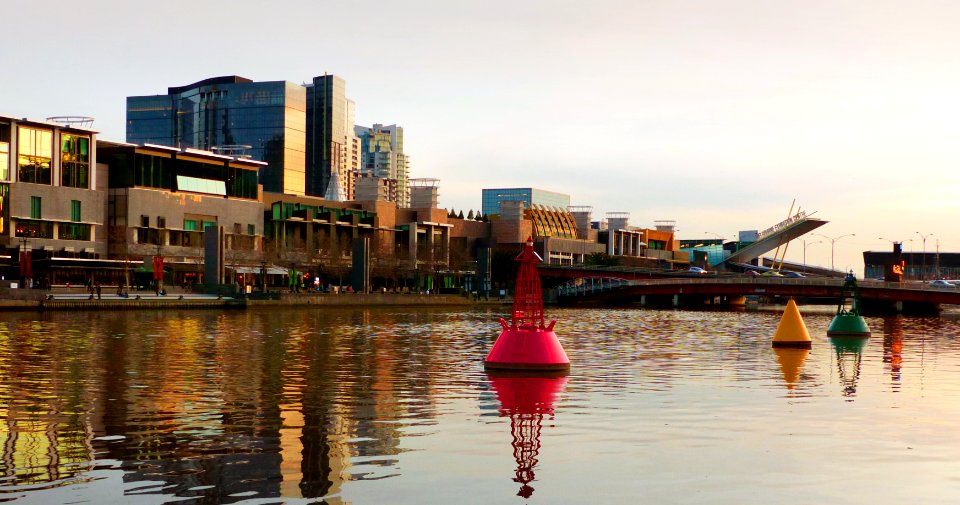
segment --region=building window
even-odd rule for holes
[[[18,181],[22,182],[51,185],[52,148],[52,131],[19,126],[18,131]]]
[[[141,227],[145,228],[149,228],[150,226],[150,221],[149,216],[145,215],[141,215]]]
[[[61,223],[59,226],[59,239],[64,240],[78,240],[89,241],[91,234],[91,227],[89,224],[69,223]]]
[[[31,219],[42,219],[42,202],[41,197],[35,196],[31,196],[30,205],[30,215]]]
[[[237,235],[241,234],[241,224],[239,223],[234,223],[233,228],[233,234]]]
[[[186,231],[196,231],[198,227],[197,225],[197,221],[195,220],[189,219],[185,219],[184,222],[183,229]]]
[[[163,216],[158,216],[157,219],[157,227],[162,229],[166,228],[166,224],[165,217]]]
[[[10,173],[9,168],[9,142],[2,139],[3,126],[0,124],[0,180],[5,181],[9,181],[9,177]]]
[[[15,233],[16,237],[42,238],[53,239],[53,223],[33,220],[18,220],[16,224]]]
[[[153,156],[137,153],[134,157],[134,185],[165,189],[171,189],[170,159],[157,156]]]
[[[71,221],[76,222],[81,222],[81,202],[77,200],[71,200]]]
[[[254,224],[248,224],[247,227],[247,234],[253,237],[256,233],[256,229]]]
[[[216,221],[203,221],[203,230],[207,229],[206,228],[211,226],[216,227],[217,225]]]
[[[90,159],[90,138],[69,134],[61,134],[61,186],[89,189]]]

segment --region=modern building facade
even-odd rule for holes
[[[260,263],[264,228],[261,186],[257,182],[258,170],[265,166],[264,162],[230,157],[193,149],[181,149],[151,144],[139,145],[102,142],[100,146],[101,159],[109,166],[109,182],[107,212],[107,225],[110,242],[110,255],[116,259],[138,263],[157,255],[165,257],[170,273],[167,281],[179,284],[193,284],[203,281],[204,243],[206,234],[212,229],[222,234],[225,266],[235,268],[242,266],[252,267]]]
[[[249,158],[266,163],[259,175],[261,184],[269,191],[303,195],[306,191],[306,142],[307,136],[306,113],[307,89],[300,85],[284,81],[255,82],[239,76],[227,76],[207,79],[183,86],[169,87],[166,95],[127,97],[127,142],[134,144],[156,144],[184,149],[191,148]]]
[[[501,201],[522,201],[526,208],[531,208],[533,204],[564,209],[570,206],[570,195],[534,188],[495,188],[482,190],[482,211],[483,215],[499,214]]]
[[[326,194],[333,172],[337,172],[347,200],[353,198],[356,173],[350,170],[360,162],[353,160],[352,155],[355,146],[353,120],[355,106],[346,96],[346,83],[341,77],[333,75],[314,76],[312,83],[306,86],[306,128],[307,132],[306,147],[307,154],[306,167],[306,195],[321,196]]]
[[[10,252],[7,266],[20,263],[22,270],[28,262],[32,271],[44,270],[42,274],[24,276],[33,279],[48,277],[50,266],[64,267],[70,260],[106,258],[107,236],[104,226],[106,177],[104,167],[98,165],[96,146],[96,132],[47,121],[35,121],[0,115],[0,245]]]
[[[354,130],[360,142],[362,156],[361,173],[391,182],[386,184],[396,187],[396,192],[387,196],[389,201],[394,201],[401,207],[410,207],[409,182],[409,159],[403,150],[403,128],[396,125],[389,125],[375,124],[371,127],[356,126]]]

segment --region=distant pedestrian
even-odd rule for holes
[[[98,282],[96,285],[96,291],[97,299],[100,300],[101,298],[101,290],[102,288],[100,284]]]

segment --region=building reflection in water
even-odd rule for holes
[[[148,482],[165,482],[162,494],[214,503],[241,492],[259,497],[322,498],[330,505],[340,503],[344,482],[395,476],[405,426],[430,424],[436,415],[434,378],[420,371],[459,366],[439,361],[439,355],[450,355],[444,344],[407,330],[442,327],[429,312],[414,314],[405,319],[363,311],[340,313],[266,311],[224,315],[200,313],[91,314],[79,329],[68,314],[37,321],[32,314],[0,320],[0,474],[9,490],[49,482],[64,483],[102,464],[122,470],[124,484],[134,488]]]
[[[857,384],[861,371],[862,351],[868,339],[860,337],[836,337],[830,339],[835,352],[839,376],[843,390],[843,396],[848,397],[848,401],[853,401],[852,398],[856,393]]]
[[[889,371],[890,377],[894,391],[899,391],[900,387],[901,377],[903,342],[903,319],[900,317],[890,317],[883,320],[883,361]]]
[[[509,416],[511,429],[513,453],[517,464],[514,481],[521,484],[518,496],[528,498],[532,496],[534,489],[530,484],[535,478],[534,470],[541,445],[540,436],[544,415],[552,419],[557,395],[563,388],[567,380],[565,375],[526,375],[495,373],[488,373],[488,377],[501,405],[500,412],[501,416]]]

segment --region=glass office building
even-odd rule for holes
[[[135,144],[156,144],[180,148],[193,148],[234,156],[245,156],[269,164],[260,171],[260,181],[265,191],[301,195],[306,193],[306,87],[285,81],[256,82],[237,76],[227,76],[208,79],[184,86],[169,88],[166,95],[127,97],[127,142]]]
[[[353,174],[349,174],[349,164],[347,160],[349,154],[348,137],[353,135],[353,124],[347,125],[348,117],[348,101],[346,97],[346,84],[342,78],[333,75],[315,76],[311,85],[306,87],[306,129],[309,133],[306,140],[306,194],[317,196],[324,195],[333,171],[338,171],[341,184],[350,185]]]
[[[371,127],[354,126],[354,131],[360,142],[360,150],[362,157],[360,170],[362,174],[394,181],[396,188],[396,195],[391,196],[389,200],[394,201],[401,207],[409,207],[410,203],[408,183],[409,161],[403,150],[403,128],[396,125],[385,126],[381,124],[375,124]]]
[[[482,211],[483,215],[499,214],[500,202],[505,201],[519,201],[524,202],[526,208],[531,208],[533,204],[541,205],[547,207],[555,207],[565,211],[570,204],[570,195],[533,188],[495,188],[495,189],[482,189]]]

